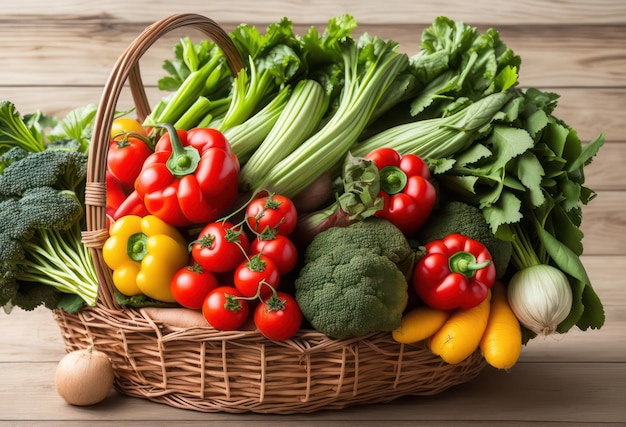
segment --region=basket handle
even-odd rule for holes
[[[197,29],[213,40],[222,51],[235,76],[244,66],[237,49],[228,35],[216,22],[209,18],[198,14],[189,13],[172,15],[156,22],[145,29],[128,47],[117,60],[104,87],[94,121],[94,127],[88,162],[85,195],[86,230],[82,236],[83,243],[90,248],[99,283],[98,296],[99,303],[109,308],[119,308],[113,296],[113,285],[111,275],[102,257],[102,248],[108,236],[106,225],[106,168],[110,137],[110,131],[120,94],[128,79],[129,86],[138,117],[142,120],[149,115],[151,110],[142,82],[139,66],[139,60],[152,45],[161,37],[172,30],[182,27],[189,27]]]

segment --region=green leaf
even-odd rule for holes
[[[517,67],[513,66],[506,66],[503,70],[499,72],[495,79],[496,90],[503,92],[516,85],[518,81],[518,73]]]
[[[79,295],[73,294],[63,294],[63,295],[57,304],[57,308],[61,309],[68,313],[75,313],[85,306],[85,302]]]
[[[436,158],[438,159],[427,158],[425,160],[433,174],[441,174],[446,172],[452,169],[456,162],[454,158]]]
[[[51,142],[64,139],[77,140],[80,144],[80,151],[86,154],[88,154],[93,130],[93,124],[97,109],[96,104],[90,104],[83,107],[76,108],[68,113],[47,135],[48,140]]]
[[[534,142],[527,131],[523,129],[513,128],[501,125],[495,125],[488,142],[492,147],[493,154],[492,158],[494,161],[487,166],[492,170],[501,169],[506,167],[509,161],[520,155],[534,146]]]
[[[577,183],[568,179],[565,175],[563,178],[558,181],[561,194],[565,197],[561,204],[566,211],[568,211],[579,206],[581,195],[581,186]]]
[[[458,167],[464,167],[471,164],[475,163],[482,159],[491,157],[492,155],[491,150],[481,143],[475,143],[466,150],[462,152],[455,156],[456,161],[455,165]]]
[[[489,225],[493,233],[497,233],[499,228],[503,225],[517,223],[523,218],[520,212],[522,204],[520,200],[512,193],[508,191],[504,191],[496,204],[482,208],[483,214]]]
[[[583,252],[583,247],[582,240],[585,234],[579,229],[580,217],[575,223],[571,216],[566,213],[560,205],[555,205],[550,212],[550,216],[544,227],[551,229],[552,234],[563,244],[569,248],[575,255],[580,256]]]
[[[605,135],[606,134],[602,133],[595,138],[584,146],[580,155],[576,160],[572,162],[568,168],[568,172],[576,170],[591,163],[592,160],[598,152],[600,148],[604,145],[605,139]]]
[[[529,151],[522,154],[517,161],[517,175],[522,184],[529,190],[529,199],[533,207],[537,207],[544,203],[545,197],[543,193],[542,184],[544,173],[543,167],[537,158],[532,152]]]
[[[582,302],[585,309],[576,324],[578,328],[584,331],[589,328],[598,329],[602,327],[605,321],[605,314],[601,300],[591,286],[585,286],[582,296]]]
[[[460,176],[454,175],[445,175],[441,175],[438,179],[439,182],[451,191],[460,195],[464,198],[472,198],[476,193],[476,185],[478,181],[478,176],[464,175]]]
[[[526,124],[526,128],[532,137],[535,138],[539,132],[541,132],[548,124],[548,117],[546,113],[542,110],[538,110],[529,116],[527,119]]]

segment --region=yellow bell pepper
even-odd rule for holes
[[[176,302],[170,290],[170,282],[175,273],[189,263],[189,253],[187,243],[178,230],[155,216],[150,215],[143,217],[128,215],[115,221],[109,231],[109,237],[102,248],[102,255],[107,266],[113,270],[112,277],[114,284],[119,291],[126,296],[143,295],[162,302]]]

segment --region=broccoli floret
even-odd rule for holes
[[[63,294],[53,287],[37,283],[22,283],[10,302],[15,306],[27,311],[31,311],[43,304],[46,308],[55,309]]]
[[[0,205],[0,306],[15,305],[29,310],[44,303],[47,307],[56,306],[61,293],[77,294],[91,305],[95,304],[97,293],[97,278],[89,252],[82,242],[82,229],[84,214],[84,202],[81,195],[84,191],[84,174],[69,161],[65,163],[67,168],[48,167],[45,163],[49,158],[34,153],[10,165],[0,177],[0,186],[6,191]],[[58,173],[54,183],[58,187],[37,184],[37,179],[29,182],[33,185],[20,187],[20,183],[14,182],[24,180],[28,169],[25,165],[32,167],[32,176],[52,176],[51,170]],[[71,153],[58,151],[58,154],[68,159]],[[31,159],[39,159],[43,164],[33,163]],[[37,289],[41,286],[56,290]],[[22,172],[6,174],[10,170]],[[10,188],[20,190],[11,193]]]
[[[332,245],[342,247],[348,242],[362,248],[367,248],[377,254],[388,258],[404,272],[410,275],[410,270],[413,265],[414,253],[406,237],[389,221],[373,217],[366,220],[356,222],[349,226],[349,234],[346,234],[345,227],[333,227],[324,231],[324,239],[314,239],[306,249],[304,261],[307,262],[316,259],[328,252],[328,248]]]
[[[435,240],[439,240],[452,233],[459,233],[484,244],[491,254],[496,271],[496,275],[499,279],[504,275],[508,267],[512,253],[512,247],[511,242],[501,240],[495,237],[481,211],[476,207],[460,201],[453,200],[445,202],[438,208],[432,212],[429,218],[417,234],[418,240],[424,244]]]
[[[41,152],[29,153],[26,157],[7,166],[0,177],[0,196],[21,196],[26,190],[44,186],[52,187],[58,190],[65,190],[76,191],[85,180],[87,168],[87,156],[80,152],[49,149]]]
[[[407,278],[398,266],[414,256],[408,242],[400,230],[387,221],[379,218],[369,218],[346,227],[333,227],[318,234],[305,252],[305,263],[295,281],[296,299],[305,317],[316,330],[334,338],[358,336],[377,331],[391,331],[398,327],[408,300],[408,289]]]
[[[30,153],[18,145],[9,149],[3,153],[0,157],[0,173],[2,173],[9,165],[26,157]]]

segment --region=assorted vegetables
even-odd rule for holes
[[[119,304],[138,308],[155,306],[195,313],[191,323],[226,331],[253,327],[270,340],[288,340],[306,327],[338,339],[385,331],[402,344],[422,342],[449,364],[459,363],[478,350],[495,369],[510,369],[518,360],[522,346],[535,335],[602,327],[605,313],[582,264],[581,206],[591,201],[596,194],[584,185],[584,171],[604,142],[603,134],[584,146],[573,129],[553,115],[558,95],[517,87],[521,62],[492,29],[481,32],[442,16],[423,32],[420,51],[412,57],[399,52],[397,43],[368,34],[353,39],[356,20],[346,15],[331,19],[323,33],[313,27],[303,36],[296,35],[288,18],[268,26],[265,34],[245,24],[230,33],[247,66],[235,76],[228,70],[221,50],[207,39],[195,44],[185,37],[175,48],[175,59],[164,62],[167,74],[158,86],[172,93],[160,100],[143,124],[121,113],[112,126],[106,173],[108,233],[102,256],[111,270]],[[30,309],[40,305],[74,311],[96,302],[97,280],[89,253],[81,242],[85,174],[93,106],[77,109],[60,122],[39,115],[20,117],[11,102],[0,103],[0,247],[1,261],[0,306]],[[53,121],[53,128],[44,132],[42,123]]]

